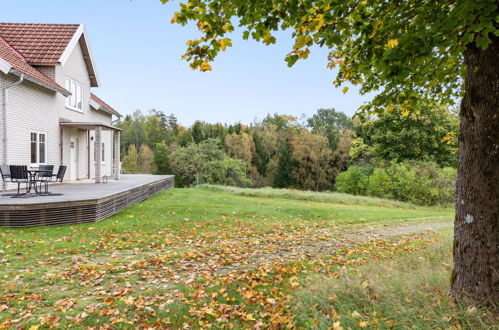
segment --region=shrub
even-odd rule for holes
[[[336,189],[341,192],[357,195],[362,194],[372,196],[388,198],[393,198],[402,201],[407,201],[416,204],[425,205],[448,204],[454,202],[454,197],[456,174],[456,169],[449,167],[441,168],[434,162],[426,162],[407,161],[400,163],[392,163],[386,167],[379,167],[372,170],[370,167],[350,166],[348,170],[339,174],[336,180]]]
[[[381,168],[375,168],[372,174],[369,178],[368,182],[367,193],[368,195],[373,196],[385,198],[389,198],[393,197],[393,183],[392,179],[385,169]]]
[[[367,187],[369,179],[369,171],[367,167],[354,166],[350,166],[347,170],[339,174],[336,178],[336,182],[335,187],[340,192],[357,195],[362,195],[367,193]]]

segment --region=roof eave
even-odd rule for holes
[[[10,73],[20,77],[22,75],[24,75],[24,79],[28,81],[32,82],[36,84],[52,91],[61,93],[62,95],[67,96],[71,95],[71,93],[65,89],[63,88],[59,88],[55,86],[50,85],[45,82],[35,78],[30,75],[21,72],[11,68]]]
[[[81,44],[84,57],[91,84],[91,87],[99,87],[100,83],[95,64],[92,54],[90,46],[88,40],[86,30],[83,24],[80,24],[77,30],[74,34],[63,53],[61,55],[58,61],[63,66],[69,58],[76,45],[80,43],[80,39],[83,40]]]
[[[90,106],[96,110],[105,112],[112,115],[116,116],[117,118],[121,118],[122,116],[121,114],[116,111],[108,109],[105,107],[101,105],[96,101],[92,99],[90,99]]]
[[[4,74],[8,74],[10,71],[12,67],[10,63],[1,58],[0,59],[0,71],[4,73]]]

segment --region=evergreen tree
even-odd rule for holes
[[[288,138],[285,144],[281,147],[279,160],[278,165],[277,172],[274,179],[274,187],[279,188],[287,188],[291,187],[295,185],[295,181],[293,177],[293,170],[295,166],[295,162],[293,158],[293,154],[292,147]]]
[[[155,173],[158,174],[172,174],[172,169],[170,164],[169,155],[169,150],[167,145],[163,142],[156,144],[153,151],[153,155],[154,163],[156,167],[156,169]]]

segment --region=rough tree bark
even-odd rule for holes
[[[492,302],[497,306],[499,302],[499,160],[499,38],[493,37],[492,43],[487,50],[482,50],[473,45],[466,50],[464,56],[467,69],[465,80],[465,92],[461,105],[460,114],[461,118],[459,142],[459,164],[456,188],[456,210],[454,244],[454,268],[451,281],[451,294],[458,301],[472,303]]]

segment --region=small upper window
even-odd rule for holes
[[[83,108],[82,103],[83,88],[82,84],[70,78],[66,77],[65,82],[65,87],[70,93],[71,91],[71,95],[67,96],[66,99],[66,107],[67,107],[74,110],[82,111]]]

